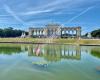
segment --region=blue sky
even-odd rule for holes
[[[43,26],[48,23],[58,23],[64,25],[62,26],[70,27],[77,26],[81,26],[83,31],[81,32],[83,33],[92,31],[92,30],[100,28],[100,0],[0,0],[0,27],[3,28],[7,27],[11,27],[19,29],[25,29],[25,30],[29,29],[27,28],[32,26],[39,27]]]

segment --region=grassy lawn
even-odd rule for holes
[[[26,42],[39,43],[57,43],[62,44],[60,43],[67,44],[89,44],[100,45],[100,39],[66,39],[58,38],[60,39],[55,39],[49,38],[51,39],[47,38],[0,38],[0,42]]]

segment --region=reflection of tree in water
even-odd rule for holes
[[[26,49],[25,46],[19,45],[18,46],[17,45],[10,45],[10,44],[4,46],[0,45],[0,54],[7,54],[7,55],[16,54],[17,53],[17,54],[21,52],[26,51]],[[24,48],[22,49],[22,48]],[[24,49],[24,50],[23,50]]]
[[[19,47],[0,47],[0,54],[8,54],[9,55],[13,53],[17,53],[21,52],[21,48]]]
[[[100,48],[93,48],[91,51],[91,55],[96,56],[94,57],[100,58]]]
[[[45,60],[53,62],[51,61],[60,61],[62,59],[69,59],[80,60],[81,56],[80,46],[76,46],[66,45],[42,45],[38,46],[40,45],[35,45],[35,48],[34,46],[30,46],[28,49],[28,52],[29,56],[35,56],[44,57]],[[36,50],[38,50],[39,48],[39,52],[37,56]]]

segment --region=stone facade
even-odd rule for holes
[[[29,36],[32,37],[50,37],[54,38],[58,37],[65,38],[63,37],[67,38],[71,37],[72,38],[80,38],[81,36],[81,27],[62,27],[61,25],[57,24],[49,24],[47,25],[43,28],[29,28]]]

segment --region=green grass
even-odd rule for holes
[[[39,43],[56,43],[63,44],[61,43],[66,44],[89,44],[96,45],[100,45],[100,39],[61,39],[63,38],[56,39],[42,38],[0,38],[0,42],[26,42]]]

